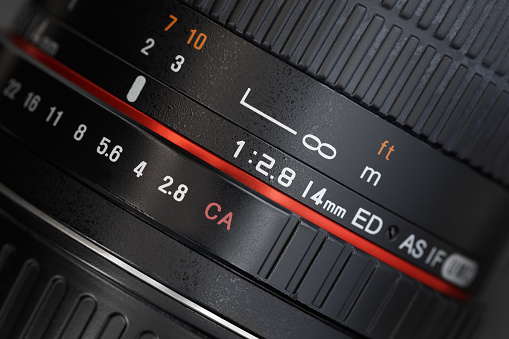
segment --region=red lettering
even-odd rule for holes
[[[209,213],[209,211],[213,206],[217,208],[217,212],[220,212],[221,210],[221,206],[219,204],[212,202],[206,207],[205,211],[205,215],[209,220],[213,220],[217,218],[217,214],[216,214],[212,216]]]
[[[217,219],[218,215],[221,211],[221,207],[218,203],[212,202],[207,206],[205,210],[205,214],[206,218],[210,220],[214,220]],[[227,228],[227,230],[230,230],[231,225],[233,216],[233,212],[229,212],[221,218],[217,223],[217,225],[226,224]],[[212,208],[216,208],[217,212],[211,211]]]
[[[230,230],[231,223],[232,221],[233,214],[234,213],[230,212],[224,216],[217,224],[220,225],[222,223],[226,223],[227,225],[227,230]]]

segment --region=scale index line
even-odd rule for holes
[[[238,167],[189,140],[120,99],[62,63],[53,57],[41,51],[29,42],[16,35],[11,35],[12,41],[20,50],[29,55],[42,64],[101,101],[125,114],[150,130],[202,160],[269,199],[345,241],[407,275],[440,292],[460,300],[467,301],[472,298],[470,294],[447,281],[409,262],[326,217],[270,186]],[[249,89],[243,99],[247,97]]]
[[[275,119],[270,116],[245,102],[245,100],[250,92],[251,88],[248,88],[240,102],[240,104],[241,104],[256,113],[275,124],[289,132],[295,135],[297,135],[297,131],[294,130]]]

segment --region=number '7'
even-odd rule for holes
[[[164,30],[167,31],[177,22],[178,18],[172,15],[169,15],[169,17],[173,20],[170,23]]]

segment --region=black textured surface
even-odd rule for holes
[[[422,137],[507,185],[509,181],[509,147],[503,146],[508,144],[509,124],[508,72],[509,68],[509,7],[506,1],[383,0],[377,3],[372,1],[325,0],[317,1],[200,1],[182,0],[195,9],[282,58],[339,91],[359,101],[381,115],[412,131],[416,135]]]
[[[147,217],[121,203],[130,213],[113,204],[109,199],[117,200],[110,196],[102,196],[80,184],[30,152],[0,131],[1,142],[11,144],[10,149],[0,149],[1,156],[10,161],[9,169],[0,170],[0,181],[52,217],[112,252],[117,256],[189,299],[228,320],[262,337],[279,337],[308,338],[315,335],[326,338],[349,338],[339,324],[332,324],[295,306],[291,302],[266,291],[268,284],[262,288],[253,283],[254,277],[247,279],[245,275],[240,275],[218,263],[218,258],[210,258],[210,254],[181,238],[185,245],[159,231],[165,227],[147,219],[154,227],[139,219]],[[35,230],[53,238],[68,250],[74,251],[76,244],[45,226],[33,225]],[[76,254],[97,269],[103,270],[103,265],[81,253]],[[190,318],[189,322],[201,328],[209,322]],[[213,327],[210,335],[224,337],[232,332],[226,331],[226,335]],[[123,280],[128,287],[140,282]],[[147,292],[143,290],[134,290],[144,296]],[[185,312],[177,309],[178,315],[184,316]],[[38,173],[37,179],[29,173]],[[159,305],[159,299],[151,301]]]
[[[403,338],[408,336],[403,334],[406,328],[409,336],[415,337],[416,328],[420,337],[461,337],[472,334],[469,327],[476,323],[476,319],[471,319],[469,314],[457,304],[444,299],[440,296],[421,287],[380,263],[355,250],[348,252],[348,244],[324,246],[335,241],[313,226],[300,224],[289,242],[284,244],[284,249],[279,257],[272,253],[266,262],[269,272],[262,274],[269,284],[314,310],[369,336],[382,338],[392,333]],[[333,55],[326,58],[317,70],[325,79],[330,78],[336,64],[340,63],[348,44],[355,38],[355,31],[362,25],[361,18],[365,15],[367,8],[358,4],[352,11],[341,33],[342,37],[333,43]],[[419,78],[426,74],[427,66],[437,52],[435,48],[427,46],[413,63],[409,63],[390,71],[381,91],[374,99],[382,110],[385,98],[400,81],[401,75],[409,69],[413,77]],[[299,293],[322,249],[331,247],[333,253],[340,253],[345,261],[329,263],[335,273],[326,273],[327,277],[312,276],[327,281],[318,291],[302,290],[303,299],[299,300]],[[265,28],[254,21],[245,27],[245,32],[261,44],[264,36],[268,36],[270,41],[277,42],[277,38],[284,30],[275,25]],[[402,86],[401,92],[390,108],[395,118],[401,117],[407,104],[407,99],[399,99],[403,93],[413,94],[418,86],[415,81],[407,80]],[[360,64],[356,58],[349,57],[334,83],[338,87],[347,87]],[[83,318],[82,324],[88,320],[96,306],[93,300],[86,298],[80,300],[70,317],[69,323]],[[375,37],[374,31],[382,25],[384,18],[376,15],[370,22],[365,32],[366,40],[358,43],[354,49],[361,56]],[[475,120],[469,119],[465,121],[467,128],[452,131],[458,134],[457,140],[450,143],[458,144],[469,140],[469,128],[476,128]],[[481,136],[478,141],[462,151],[465,156],[479,153],[491,139]],[[401,11],[401,18],[410,19],[420,4],[416,1],[408,1]],[[29,286],[38,267],[28,263],[20,282]],[[265,1],[257,12],[260,21],[277,14],[268,9],[275,7]],[[486,95],[472,109],[479,115],[492,98]],[[107,330],[113,333],[123,326],[122,319],[114,318]],[[418,307],[426,309],[429,314],[416,320],[415,314],[407,311]],[[405,48],[409,55],[418,50],[417,41],[411,38]],[[431,24],[433,16],[429,14],[418,21],[418,27],[423,28]],[[281,12],[290,13],[298,7],[296,3],[288,2],[281,8]],[[445,69],[453,62],[445,56],[437,67]],[[415,306],[422,294],[427,296],[428,304]],[[419,114],[407,114],[408,121],[419,122]],[[425,11],[436,12],[440,6],[430,3]],[[406,305],[393,295],[409,295]],[[505,97],[495,102],[496,107],[505,108]],[[218,4],[209,3],[203,6],[218,10],[215,15],[219,16]],[[387,1],[382,4],[388,9],[397,4]],[[500,121],[500,117],[490,115],[490,122]],[[308,232],[314,236],[296,237],[303,232]],[[439,77],[432,76],[433,84],[439,84]],[[76,334],[65,327],[64,332],[72,336]],[[411,329],[401,321],[415,324]],[[434,85],[427,84],[430,94]],[[491,90],[494,85],[488,85],[486,91]],[[316,287],[317,282],[310,282],[311,286]],[[487,124],[482,129],[491,130]],[[425,96],[418,98],[425,103]],[[399,317],[392,317],[393,312]],[[459,108],[456,114],[461,114]]]
[[[144,333],[152,333],[155,337],[162,338],[173,336],[184,338],[201,338],[208,337],[173,316],[163,313],[144,301],[90,270],[69,255],[54,249],[54,245],[48,243],[25,232],[6,219],[4,214],[0,219],[0,260],[3,264],[0,268],[0,293],[6,297],[0,301],[0,338],[84,338],[88,337],[113,339],[120,338],[138,338]]]
[[[341,324],[371,338],[386,338],[388,333],[399,334],[399,325],[418,319],[418,325],[428,329],[435,313],[445,312],[447,308],[467,310],[467,306],[446,298],[320,229],[302,222],[295,226],[295,221],[289,221],[264,262],[269,268],[266,277],[255,276],[290,298],[284,302],[265,292],[248,281],[211,262],[119,209],[106,200],[86,189],[28,152],[2,133],[1,141],[12,145],[11,149],[2,151],[3,159],[9,159],[10,166],[0,171],[0,179],[41,209],[99,243],[134,265],[166,282],[170,286],[185,295],[206,304],[218,313],[242,323],[248,323],[251,330],[263,336],[277,336],[290,333],[295,337],[318,334],[324,337],[342,335],[308,313],[320,314],[336,324]],[[93,300],[81,299],[70,320],[82,325],[92,314]],[[452,313],[445,331],[437,334],[455,336],[463,325],[451,326],[465,320]],[[433,303],[427,314],[421,315],[423,304]],[[68,328],[70,336],[80,326],[74,325]],[[30,179],[28,173],[38,172],[37,180]],[[120,325],[115,320],[111,332]],[[59,180],[59,188],[50,184]],[[0,255],[0,263],[5,262],[4,255]],[[308,310],[304,313],[296,304]],[[9,246],[2,253],[11,251]],[[169,272],[165,267],[173,267]]]
[[[45,36],[61,43],[56,59],[122,100],[140,71],[148,79],[144,89],[133,106],[257,178],[376,244],[437,275],[441,275],[439,266],[425,264],[426,254],[415,257],[399,248],[400,242],[387,241],[383,227],[377,234],[370,234],[355,226],[354,217],[360,207],[382,218],[385,225],[398,225],[401,241],[413,235],[426,241],[428,251],[435,247],[444,249],[448,253],[459,252],[478,262],[481,269],[497,249],[497,244],[508,229],[503,227],[506,219],[504,206],[509,203],[509,192],[454,159],[446,156],[311,78],[218,26],[186,7],[174,2],[154,3],[154,7],[130,3],[123,6],[121,15],[115,3],[87,2],[69,17],[60,13],[64,3],[56,1],[46,4],[51,12],[60,15],[79,33],[68,30],[51,15],[41,14],[28,22],[29,29],[20,31],[29,41],[43,22],[46,28]],[[282,132],[279,126],[267,122],[239,103],[247,87],[257,91],[248,98],[249,103],[264,110],[279,114],[279,119],[300,131],[298,136]],[[313,131],[336,147],[338,155],[335,159],[325,159],[305,147],[302,135]],[[201,27],[210,37],[206,50],[182,49],[186,42],[186,28]],[[320,205],[302,194],[312,180],[314,189],[327,187],[326,200],[340,206],[343,212],[334,214],[324,208],[327,203]],[[154,8],[160,6],[180,17],[178,28],[168,33],[175,39],[169,39],[162,27],[167,24],[166,14],[148,25],[138,17],[154,18]],[[186,67],[177,73],[170,74],[165,66],[170,65],[167,56],[177,52],[185,55]],[[145,41],[147,33],[159,41],[153,54],[143,55],[131,41]],[[384,139],[396,145],[396,155],[389,160],[377,154]],[[285,168],[293,169],[296,174],[292,184],[283,186],[276,180]],[[273,157],[275,164],[268,173],[260,172],[258,168],[265,156]],[[370,179],[376,175],[363,176],[373,166],[383,178],[377,185]],[[246,142],[239,157],[234,156],[240,139]],[[120,21],[113,23],[110,19],[112,13],[118,13]],[[452,249],[437,238],[448,241],[459,248]],[[90,27],[88,19],[91,15],[96,18],[96,24]],[[83,52],[95,63],[82,58]],[[247,65],[258,71],[251,74]],[[485,231],[488,224],[494,231]]]
[[[293,231],[284,248],[274,247],[274,251],[278,251],[278,258],[270,260],[271,270],[265,279],[269,284],[296,300],[332,319],[349,327],[370,338],[463,338],[466,317],[471,316],[468,321],[477,322],[479,317],[464,305],[452,301],[412,280],[395,270],[344,242],[311,225],[300,223]],[[468,336],[475,337],[475,327],[467,332]],[[407,333],[404,324],[412,324]]]

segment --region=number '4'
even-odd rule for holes
[[[133,171],[135,172],[137,177],[139,177],[143,175],[143,172],[147,164],[145,161],[143,161],[135,167]]]

